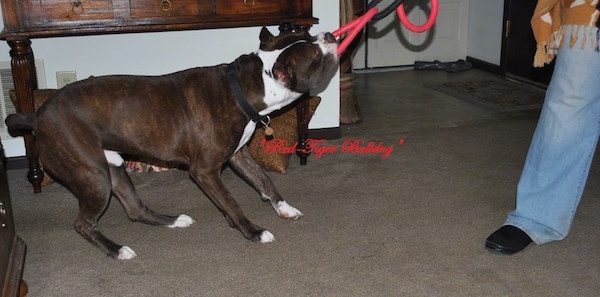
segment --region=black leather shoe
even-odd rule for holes
[[[523,250],[526,247],[532,242],[531,238],[522,230],[514,226],[509,225],[505,225],[493,233],[487,238],[485,247],[490,252],[502,255],[512,255]]]

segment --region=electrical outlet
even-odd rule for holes
[[[76,81],[77,79],[76,75],[76,71],[72,70],[74,71],[60,71],[56,72],[57,86],[59,89],[67,85]]]

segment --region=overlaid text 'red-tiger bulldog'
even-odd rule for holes
[[[228,165],[255,189],[265,201],[270,202],[280,218],[297,219],[303,214],[285,202],[269,178],[251,157],[246,146],[258,123],[264,122],[266,115],[293,102],[305,93],[331,78],[338,63],[336,39],[328,32],[314,37],[303,31],[282,34],[275,37],[264,27],[260,34],[260,47],[258,52],[241,56],[231,64],[195,68],[161,76],[141,76],[121,75],[94,77],[73,83],[61,89],[34,113],[14,114],[6,118],[6,125],[14,131],[32,130],[36,138],[40,160],[46,172],[69,189],[79,201],[79,212],[74,225],[76,232],[114,258],[131,259],[137,255],[130,247],[113,242],[97,229],[99,219],[107,207],[112,194],[122,204],[130,220],[169,227],[187,227],[195,221],[187,215],[172,216],[156,213],[145,206],[139,197],[126,171],[121,154],[134,156],[137,160],[165,167],[185,168],[231,225],[252,241],[265,243],[273,241],[274,237],[269,231],[250,222],[222,182],[221,173],[223,166]],[[130,117],[141,113],[143,117]]]

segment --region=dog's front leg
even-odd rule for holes
[[[248,220],[235,200],[227,190],[220,177],[220,169],[210,170],[198,170],[190,167],[190,175],[197,183],[213,203],[229,222],[230,226],[236,228],[247,238],[253,241],[265,243],[274,241],[274,237],[269,231],[254,224]]]
[[[232,156],[228,162],[231,168],[256,190],[259,192],[263,200],[269,201],[279,216],[283,218],[295,220],[303,216],[302,212],[285,202],[270,179],[265,173],[263,169],[255,162],[246,146],[243,146],[237,153]]]

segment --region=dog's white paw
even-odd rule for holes
[[[275,241],[275,238],[273,234],[268,231],[264,230],[266,231],[263,231],[260,237],[261,239],[261,243],[267,243]]]
[[[293,220],[296,220],[303,216],[303,213],[301,212],[297,209],[291,206],[286,202],[285,201],[281,201],[274,205],[274,207],[280,217]]]
[[[167,227],[172,228],[185,228],[196,222],[190,216],[183,214],[181,214],[173,224],[167,226]]]
[[[118,259],[121,260],[127,260],[135,258],[137,256],[134,250],[127,246],[123,246],[119,251]]]

